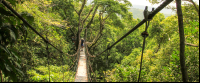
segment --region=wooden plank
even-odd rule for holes
[[[85,50],[83,47],[80,52],[80,56],[78,64],[77,72],[76,73],[75,82],[88,82],[88,78],[87,80],[88,76],[87,78],[87,72],[86,61]]]

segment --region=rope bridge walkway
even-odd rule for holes
[[[87,73],[86,60],[85,49],[83,48],[81,49],[79,50],[81,50],[80,53],[80,57],[78,62],[78,66],[75,78],[75,82],[88,82],[88,81],[87,77],[88,79]]]

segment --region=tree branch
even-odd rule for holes
[[[64,13],[66,18],[67,18],[66,9],[64,7]]]
[[[199,17],[199,10],[193,0],[190,0],[190,1],[194,6],[198,14]]]
[[[95,6],[95,3],[90,10],[87,16],[83,21],[84,24],[85,22],[91,13]]]
[[[199,47],[199,46],[194,44],[188,43],[185,42],[185,45],[195,47]]]
[[[89,47],[89,50],[99,41],[100,38],[101,38],[102,34],[100,34],[100,31],[98,35],[100,35],[99,37],[97,36],[93,41],[94,43],[92,43],[92,45]],[[94,42],[95,39],[97,40]],[[97,38],[98,37],[98,38]]]
[[[92,17],[90,21],[87,25],[86,28],[89,28],[92,23],[93,20],[96,14],[97,10],[99,6],[100,5],[97,5],[94,12]]]
[[[191,3],[192,3],[196,10],[199,16],[199,10],[197,6],[196,5],[193,0],[181,0],[183,1],[187,1]]]
[[[100,30],[97,36],[94,39],[91,46],[89,47],[89,51],[97,43],[97,41],[99,41],[100,38],[101,38],[102,35],[102,32],[104,28],[103,28],[103,24],[102,25],[100,20]],[[99,36],[100,35],[100,36]],[[98,37],[98,38],[97,38]],[[94,41],[95,41],[95,42]],[[94,43],[93,42],[94,42]]]
[[[75,9],[74,9],[77,14],[78,14],[78,11]]]
[[[78,15],[81,15],[81,11],[82,12],[86,2],[86,0],[83,0],[83,1],[80,11],[79,10]]]
[[[70,30],[73,34],[75,37],[75,34],[71,28],[70,26]]]
[[[113,13],[111,13],[107,15],[103,20],[105,23],[105,20]]]
[[[103,19],[103,16],[102,15],[103,15],[103,13],[99,13],[99,21],[100,21],[100,30],[97,36],[95,37],[95,39],[93,40],[94,43],[92,43],[92,45],[89,47],[89,51],[97,43],[97,41],[99,41],[99,39],[101,38],[104,27],[104,23],[106,19],[111,15],[111,13],[107,15],[108,16]],[[102,21],[103,20],[103,22]],[[99,35],[101,35],[99,36]],[[94,41],[95,40],[95,42]],[[102,18],[101,17],[102,17]],[[98,37],[98,38],[97,37]]]

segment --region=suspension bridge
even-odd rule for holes
[[[78,66],[77,71],[75,77],[75,82],[88,82],[87,71],[86,60],[85,49],[83,48],[81,48],[80,55],[78,63]]]
[[[138,28],[142,25],[146,23],[146,27],[144,33],[143,31],[142,35],[144,38],[142,52],[142,54],[143,56],[143,52],[145,44],[145,39],[148,35],[147,31],[149,24],[150,20],[160,11],[174,0],[166,0],[158,7],[154,10],[153,8],[150,12],[147,10],[146,14],[147,12],[148,14],[143,16],[146,18],[144,19],[140,22],[128,32],[115,42],[114,44],[107,46],[107,48],[103,51],[97,54],[92,55],[88,52],[88,48],[86,43],[84,48],[80,48],[80,41],[79,44],[78,49],[76,53],[72,55],[66,54],[68,53],[62,53],[64,52],[60,50],[55,46],[48,41],[47,38],[45,38],[31,26],[28,22],[13,9],[8,3],[3,0],[2,1],[2,3],[19,18],[32,30],[43,39],[43,41],[50,45],[56,49],[61,53],[64,55],[73,56],[71,57],[76,56],[76,57],[75,61],[72,61],[76,64],[73,66],[77,66],[76,71],[75,78],[75,82],[92,82],[91,75],[91,73],[93,73],[95,78],[96,83],[97,82],[96,77],[96,75],[92,69],[90,61],[90,58],[95,58],[95,57],[100,55],[105,52],[107,52],[108,54],[106,55],[108,60],[109,52],[110,49],[119,42],[127,36]],[[140,70],[139,72],[138,83],[140,79],[140,75],[142,64],[142,56],[141,57]],[[86,38],[85,37],[85,42],[86,42]],[[108,64],[108,62],[107,60],[107,64]],[[88,29],[84,29],[86,30]],[[88,31],[84,31],[86,32]],[[105,65],[107,66],[109,65]],[[90,69],[90,73],[89,71]]]

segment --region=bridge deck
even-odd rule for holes
[[[85,49],[84,48],[80,49],[83,51],[80,51],[80,56],[78,64],[77,72],[76,73],[75,82],[88,82],[87,72],[86,63]]]

